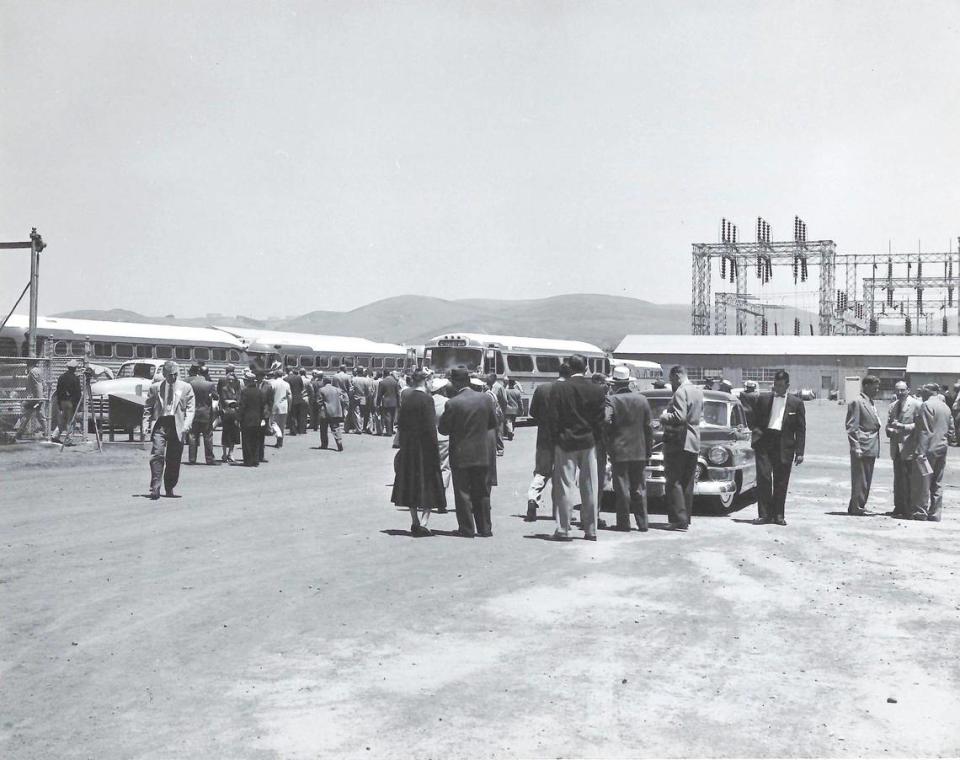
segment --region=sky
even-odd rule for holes
[[[833,239],[845,253],[924,249],[941,251],[960,234],[960,68],[957,64],[960,1],[586,2],[358,2],[117,2],[0,0],[0,240],[24,240],[35,225],[49,244],[41,263],[40,314],[79,308],[125,308],[152,315],[293,315],[319,309],[346,310],[389,296],[413,293],[448,298],[534,298],[576,292],[607,293],[666,303],[688,303],[692,242],[716,242],[721,216],[738,222],[741,240],[751,240],[757,215],[772,223],[774,240],[791,238],[794,214],[806,219],[809,239]],[[28,256],[0,251],[0,311],[7,313],[29,276]]]

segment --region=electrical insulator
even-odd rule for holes
[[[763,316],[761,323],[761,335],[768,335],[768,324],[767,319]]]
[[[774,325],[774,335],[777,336],[779,335],[778,325],[779,324],[775,322]]]
[[[758,253],[756,261],[756,269],[757,279],[762,279],[762,272],[763,274],[762,265],[762,257]]]
[[[842,301],[842,292],[839,290],[837,290],[837,299],[838,309],[842,311],[843,310]]]
[[[735,259],[731,258],[730,261],[730,270],[729,281],[734,284],[736,273],[737,265]]]
[[[721,278],[725,280],[726,278],[726,265],[727,259],[724,255],[721,258]]]
[[[735,245],[737,241],[737,230],[736,226],[731,223],[732,239],[732,241]]]
[[[946,316],[944,315],[942,319],[942,333],[945,337],[948,333],[948,321]]]
[[[806,282],[808,275],[808,270],[807,261],[806,257],[801,257],[801,281]]]
[[[812,337],[814,335],[812,323],[808,325],[809,329],[809,333]]]
[[[877,320],[871,317],[869,327],[870,334],[877,334]]]
[[[766,259],[766,271],[767,276],[766,278],[768,282],[772,277],[773,270],[772,263],[772,259],[768,256]]]
[[[917,306],[919,311],[922,311],[923,307],[923,288],[917,288]]]
[[[905,335],[912,335],[912,323],[911,319],[908,315],[905,319],[905,324],[904,328],[905,332]]]
[[[793,262],[793,277],[795,284],[798,280],[799,266],[799,256],[795,254]]]
[[[893,292],[892,288],[888,287],[887,290],[887,305],[891,307],[893,306]]]
[[[953,296],[954,288],[949,286],[948,291],[948,306],[952,307],[953,305]]]
[[[922,274],[922,261],[918,260],[917,273],[917,277],[918,281],[921,278]]]
[[[727,222],[725,218],[722,218],[721,223],[721,243],[727,243]]]
[[[800,335],[800,322],[799,318],[795,318],[794,323],[794,333],[795,337]]]
[[[892,279],[893,269],[892,259],[888,258],[887,280],[891,280]]]

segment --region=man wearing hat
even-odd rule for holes
[[[929,466],[928,482],[929,492],[929,502],[926,508],[914,506],[913,519],[940,522],[942,512],[942,481],[946,462],[949,440],[954,434],[954,422],[950,409],[939,395],[940,389],[936,383],[929,383],[922,388],[923,400],[920,410],[918,429],[918,444],[919,450]]]
[[[23,414],[16,424],[15,429],[17,436],[29,430],[31,422],[35,416],[40,424],[41,432],[45,435],[49,432],[45,406],[47,402],[43,372],[36,357],[29,357],[25,359],[28,367],[26,382],[26,400],[23,404]]]
[[[160,498],[160,486],[162,477],[166,497],[175,497],[174,489],[178,482],[184,439],[193,424],[195,413],[195,397],[191,385],[179,379],[179,365],[173,361],[166,361],[163,366],[163,380],[150,386],[143,412],[143,430],[150,429],[152,443],[150,461],[151,478],[150,487],[150,499]]]
[[[871,486],[875,462],[880,452],[879,440],[880,420],[874,401],[879,391],[880,379],[873,375],[866,375],[861,382],[862,392],[848,403],[845,424],[850,452],[851,474],[851,496],[848,507],[848,514],[855,516],[865,516],[873,514],[865,509]]]
[[[243,375],[244,386],[239,397],[237,412],[237,420],[241,431],[243,459],[244,466],[251,467],[258,467],[260,459],[260,450],[263,439],[263,431],[266,426],[265,405],[261,391],[257,383],[257,377],[252,371],[248,370]]]
[[[392,373],[388,373],[379,381],[375,400],[375,404],[380,413],[383,427],[387,436],[394,437],[394,426],[399,405],[400,385]]]
[[[490,497],[491,481],[490,477],[491,445],[496,446],[489,432],[496,429],[498,423],[493,399],[487,393],[472,391],[469,372],[461,367],[450,370],[450,380],[454,394],[446,403],[438,424],[439,434],[449,436],[449,455],[459,535],[471,538],[477,535],[484,537],[492,536]]]
[[[216,385],[203,375],[205,368],[199,363],[193,363],[188,370],[188,383],[193,390],[195,402],[195,413],[188,437],[188,461],[190,465],[196,465],[200,440],[203,439],[205,462],[208,466],[218,464],[214,457],[213,446],[213,400],[217,398]]]
[[[232,364],[226,364],[224,377],[220,378],[217,384],[217,394],[219,398],[219,412],[221,419],[221,430],[222,462],[233,462],[232,452],[235,446],[241,443],[240,428],[237,415],[242,388],[239,380],[236,376],[236,367]]]
[[[80,380],[77,370],[81,364],[75,359],[70,359],[66,365],[66,371],[58,378],[55,395],[59,417],[58,424],[58,434],[51,438],[58,443],[63,435],[69,436],[71,426],[76,408],[80,402],[82,394]]]
[[[343,445],[342,441],[344,416],[348,401],[347,393],[335,382],[335,378],[324,376],[318,396],[319,405],[321,449],[327,449],[329,441],[328,432],[333,433],[338,452],[343,452]]]
[[[309,402],[309,407],[310,427],[314,432],[318,431],[321,423],[320,416],[320,405],[319,392],[322,385],[323,373],[321,370],[313,369],[309,380],[306,384],[306,388]]]
[[[620,365],[613,368],[613,388],[605,403],[605,424],[607,432],[607,452],[612,464],[612,478],[616,504],[617,530],[630,532],[629,515],[633,513],[639,530],[643,532],[648,531],[648,524],[645,491],[645,467],[651,457],[653,448],[652,413],[646,396],[630,388],[630,369],[626,366]]]

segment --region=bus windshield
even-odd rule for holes
[[[155,374],[154,365],[146,363],[127,363],[122,365],[117,375],[118,378],[133,377],[152,380]]]
[[[482,359],[482,350],[478,348],[458,347],[433,347],[431,351],[430,366],[436,372],[444,372],[457,367],[465,367],[470,370],[475,370],[480,366]]]

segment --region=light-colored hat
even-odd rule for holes
[[[78,368],[80,365],[79,361],[75,359],[71,359],[67,362],[66,366],[69,368]]]
[[[445,378],[432,377],[428,382],[428,386],[431,393],[436,393],[442,390],[450,384],[450,381]]]
[[[248,369],[244,371],[242,376],[244,380],[256,380],[256,375],[250,370]]]
[[[227,364],[225,367],[225,372],[234,372],[236,368],[235,365],[231,364]]]
[[[753,380],[748,380],[744,382],[744,390],[756,390],[758,387],[758,383]]]
[[[167,360],[163,365],[163,372],[165,375],[174,374],[179,374],[179,365],[175,362],[171,360]]]
[[[630,379],[630,372],[629,367],[622,365],[618,365],[613,368],[612,378],[614,382],[628,382]]]

